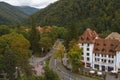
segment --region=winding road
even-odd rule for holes
[[[83,76],[73,73],[69,70],[67,70],[59,60],[53,58],[53,53],[56,49],[53,47],[49,53],[44,57],[43,58],[35,57],[31,57],[30,60],[30,64],[32,65],[39,64],[37,63],[42,64],[43,64],[45,60],[49,59],[50,57],[50,60],[49,67],[58,74],[61,79],[62,80],[75,80],[77,78],[79,80],[95,80],[95,79]],[[115,77],[108,75],[107,76],[106,80],[120,80],[119,78],[116,79]],[[59,44],[63,43],[59,40],[57,40],[57,43]]]

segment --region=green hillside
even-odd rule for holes
[[[82,31],[89,27],[90,28],[94,29],[98,32],[102,32],[108,30],[115,31],[119,32],[120,28],[120,0],[60,0],[56,2],[43,9],[39,11],[30,17],[36,18],[35,19],[36,24],[40,25],[41,26],[49,25],[64,26],[69,27],[73,26],[77,27],[77,30],[82,30]]]
[[[0,2],[0,25],[4,24],[8,24],[6,25],[10,24],[14,24],[19,23],[29,15],[26,14],[22,11],[15,7],[4,2]]]
[[[38,9],[32,7],[26,6],[15,6],[25,13],[29,15],[30,15],[38,11]]]

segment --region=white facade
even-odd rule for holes
[[[81,61],[85,63],[85,65],[86,69],[88,67],[92,67],[93,65],[93,59],[92,61],[93,57],[92,59],[93,54],[93,50],[94,44],[85,43],[81,43],[79,44],[80,48],[84,49],[83,50],[83,54],[82,52],[83,60]]]
[[[119,68],[120,70],[120,51],[117,51],[116,54],[115,62],[116,66],[115,64],[116,70],[117,72]]]
[[[116,69],[116,65],[115,60],[116,62],[116,56],[112,55],[98,54],[93,54],[93,69],[99,70],[102,71],[107,71],[105,72],[113,70],[115,71]]]
[[[79,47],[83,49],[83,53],[82,54],[83,58],[82,62],[84,62],[85,66],[85,68],[90,68],[101,71],[106,71],[106,72],[114,70],[114,71],[118,71],[118,70],[120,67],[120,51],[118,51],[117,50],[116,55],[101,54],[97,54],[93,53],[94,44],[86,43],[79,43]]]

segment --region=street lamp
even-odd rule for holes
[[[23,72],[21,72],[19,67],[15,67],[16,70],[15,75],[15,79],[19,78],[17,77],[21,78],[23,74],[21,73]]]
[[[15,79],[19,78],[18,77],[18,67],[15,67],[16,70],[15,75]]]

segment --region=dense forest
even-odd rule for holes
[[[91,28],[95,30],[99,33],[101,33],[107,30],[114,31],[115,31],[119,32],[120,28],[119,26],[120,24],[120,0],[60,0],[58,1],[39,11],[31,16],[31,17],[35,18],[35,22],[36,24],[41,26],[50,25],[63,26],[69,28],[70,28],[73,26],[75,27],[71,29],[73,30],[74,29],[81,33],[87,28]]]

